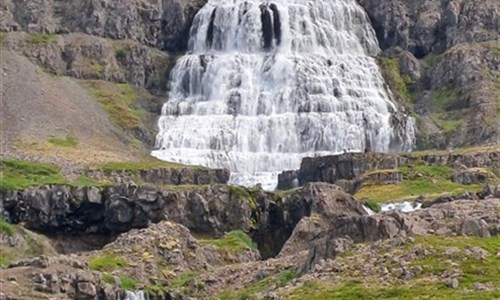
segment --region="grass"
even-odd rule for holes
[[[139,93],[131,85],[125,84],[115,84],[107,82],[95,81],[85,81],[84,84],[95,98],[101,105],[115,124],[125,130],[130,130],[144,127],[141,118],[145,113],[143,110],[138,108],[136,104]]]
[[[58,38],[58,36],[53,34],[37,33],[30,33],[29,42],[33,44],[52,44],[57,42]]]
[[[171,281],[170,280],[169,286],[176,288],[179,288],[187,285],[188,282],[192,280],[195,276],[196,274],[192,272],[188,272],[188,273],[183,274],[176,277]]]
[[[110,162],[99,166],[105,173],[109,174],[113,172],[126,171],[132,173],[138,173],[143,170],[148,170],[158,168],[179,168],[185,166],[177,163],[175,163],[162,161],[154,159],[140,162]]]
[[[229,188],[229,192],[231,196],[237,198],[235,199],[239,199],[247,201],[253,211],[257,211],[257,202],[252,195],[250,191],[246,188],[239,186],[230,185]]]
[[[432,246],[436,251],[431,255],[412,261],[411,265],[419,265],[423,267],[423,272],[422,276],[439,275],[444,272],[452,271],[453,266],[446,262],[449,258],[445,253],[446,249],[450,247],[455,247],[461,250],[457,258],[453,258],[453,263],[458,264],[462,272],[459,282],[460,286],[468,288],[473,288],[474,283],[491,283],[495,286],[500,286],[500,265],[496,255],[500,248],[500,236],[497,235],[489,238],[471,237],[448,237],[426,236],[416,237],[414,241],[427,247]],[[489,255],[484,259],[477,259],[466,255],[464,251],[470,247],[479,247],[489,252]]]
[[[71,148],[75,148],[78,144],[78,142],[76,138],[71,136],[68,136],[65,138],[64,139],[53,136],[48,139],[48,142],[56,146],[63,147]]]
[[[261,280],[256,282],[249,286],[239,291],[229,291],[227,290],[221,293],[216,299],[223,300],[242,300],[257,299],[256,294],[269,290],[273,286],[277,288],[286,286],[290,281],[294,279],[299,277],[299,274],[295,272],[290,270],[286,270],[274,276],[267,277]]]
[[[449,134],[455,132],[463,126],[465,121],[463,117],[460,118],[454,117],[448,114],[442,113],[431,113],[431,118],[434,123],[441,128],[441,129],[445,134]]]
[[[103,183],[93,180],[93,179],[86,176],[81,175],[71,182],[71,185],[80,187],[99,186],[103,186]]]
[[[433,91],[432,95],[433,99],[433,105],[434,111],[439,113],[445,111],[454,110],[466,107],[466,103],[467,97],[466,95],[461,95],[459,91],[452,89],[442,89]]]
[[[2,232],[7,232],[8,235],[13,235],[16,231],[16,246],[11,245],[5,241],[0,244],[0,266],[4,266],[10,263],[10,262],[25,258],[38,257],[36,256],[45,255],[49,256],[57,254],[50,248],[48,240],[44,236],[33,233],[21,227],[17,227],[2,220],[0,222],[0,228]]]
[[[378,213],[379,212],[381,211],[381,205],[377,202],[374,200],[370,199],[363,201],[363,204],[374,212]]]
[[[493,46],[493,51],[495,55],[496,56],[500,57],[500,46],[495,46],[494,48]]]
[[[481,190],[482,185],[478,184],[468,185],[464,185],[450,181],[450,177],[452,172],[452,168],[445,166],[421,164],[417,163],[411,166],[402,166],[399,170],[403,175],[403,181],[399,184],[377,185],[364,185],[356,194],[356,198],[361,199],[365,198],[380,203],[402,200],[422,195],[430,198],[435,197],[445,192],[453,194],[459,194],[465,191],[475,192]]]
[[[15,226],[9,223],[3,219],[0,218],[0,234],[4,234],[10,236],[12,236],[15,232]]]
[[[120,287],[125,290],[135,290],[137,286],[137,281],[134,279],[130,277],[126,276],[120,276]]]
[[[428,255],[410,261],[410,266],[422,266],[423,272],[412,280],[395,286],[383,286],[383,284],[372,283],[368,280],[362,280],[356,281],[352,278],[345,278],[345,281],[334,285],[334,281],[307,281],[287,295],[286,299],[305,299],[309,300],[338,299],[401,299],[405,300],[416,299],[441,299],[445,300],[466,299],[498,299],[500,295],[500,290],[486,291],[474,291],[474,283],[487,283],[495,287],[500,286],[500,266],[496,254],[500,248],[500,236],[495,236],[488,238],[468,237],[416,236],[414,243],[403,246],[408,251],[418,244],[423,245],[427,248],[432,248]],[[453,289],[448,287],[442,282],[443,274],[456,272],[457,266],[460,270],[459,289]],[[477,259],[466,255],[465,250],[470,247],[480,247],[490,254],[484,259]],[[450,259],[446,253],[446,248],[455,247],[460,250],[458,256]],[[388,255],[383,253],[379,255]]]
[[[126,261],[122,258],[109,253],[105,253],[101,255],[93,258],[89,261],[89,267],[91,270],[100,271],[110,271],[121,268],[125,267],[127,265]]]
[[[0,267],[6,266],[9,262],[9,261],[0,251]]]
[[[124,49],[120,48],[115,50],[115,55],[116,59],[121,60],[125,58],[127,53],[126,52]]]
[[[101,274],[102,281],[108,284],[115,284],[116,282],[115,277],[105,272]]]
[[[383,75],[391,89],[397,94],[398,98],[401,98],[404,102],[408,103],[412,103],[412,98],[408,90],[407,85],[411,83],[411,79],[401,76],[399,69],[399,61],[395,58],[380,58],[379,63]]]
[[[325,283],[320,283],[311,281],[307,281],[300,287],[294,290],[286,299],[295,300],[359,300],[395,299],[402,300],[425,299],[453,300],[462,299],[467,299],[471,300],[476,299],[495,299],[499,296],[499,292],[491,291],[471,292],[467,294],[460,289],[451,289],[440,283],[425,284],[414,286],[403,285],[396,287],[366,287],[362,284],[357,282],[350,282],[337,286],[332,286]]]
[[[253,249],[257,249],[257,246],[247,234],[240,230],[236,230],[225,234],[224,238],[218,239],[203,239],[199,240],[200,243],[206,245],[212,245],[219,249],[233,253],[241,252],[246,250]]]
[[[407,157],[420,159],[423,157],[431,155],[437,155],[435,156],[444,155],[472,155],[480,153],[494,153],[499,152],[498,146],[483,146],[479,147],[473,147],[461,148],[450,150],[431,150],[415,151],[406,155],[409,156]]]
[[[56,166],[48,164],[33,162],[11,159],[2,159],[0,162],[1,169],[0,191],[19,190],[35,185],[50,184],[67,184],[66,179],[60,174],[59,170]]]

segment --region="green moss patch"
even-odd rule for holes
[[[101,255],[93,258],[89,261],[89,267],[91,270],[102,271],[111,271],[125,267],[127,265],[126,261],[122,258],[110,253],[105,253]]]
[[[52,44],[57,42],[58,38],[58,36],[53,34],[37,33],[30,33],[30,36],[28,41],[33,44]]]
[[[379,64],[381,68],[383,76],[388,84],[396,95],[406,103],[412,103],[412,98],[408,90],[407,85],[411,82],[410,78],[402,76],[399,70],[399,61],[395,58],[379,58]]]
[[[377,201],[370,199],[363,201],[363,204],[374,212],[380,212],[381,210],[381,206]]]
[[[126,84],[117,84],[100,81],[86,81],[82,83],[87,88],[108,114],[110,118],[116,125],[125,130],[130,130],[144,127],[144,126],[141,120],[145,113],[137,104],[138,97],[141,96],[139,91],[130,85]]]
[[[71,136],[67,136],[66,138],[60,138],[53,136],[48,139],[48,142],[56,146],[62,147],[75,148],[78,144],[78,142],[76,138]]]
[[[426,236],[424,237],[417,237],[415,242],[426,246],[427,247],[431,246],[435,251],[430,255],[411,262],[412,265],[418,265],[423,267],[423,272],[422,276],[427,276],[428,274],[439,275],[444,272],[451,272],[455,266],[447,262],[451,259],[461,270],[461,276],[459,279],[460,286],[473,289],[474,283],[489,283],[496,287],[500,286],[500,265],[496,256],[500,248],[500,236],[494,236],[489,238],[471,237],[448,237]],[[483,259],[478,259],[465,254],[467,249],[472,247],[479,247],[487,251],[488,255]],[[449,257],[446,253],[446,249],[452,247],[457,248],[461,251],[453,257]]]
[[[199,242],[205,245],[212,245],[219,249],[233,253],[241,252],[246,250],[253,249],[257,249],[257,246],[247,234],[240,230],[236,230],[228,233],[221,239],[200,239]]]
[[[13,190],[21,190],[33,185],[52,184],[63,184],[67,183],[65,178],[59,173],[59,168],[53,165],[12,159],[1,159],[0,164],[1,168],[0,173],[1,180],[0,181],[0,191]]]
[[[152,159],[151,160],[139,162],[110,162],[99,166],[105,173],[109,174],[113,172],[117,172],[124,171],[132,173],[138,173],[143,170],[149,170],[159,168],[178,168],[186,166],[176,163],[168,162]]]
[[[3,219],[0,218],[0,234],[4,234],[10,236],[11,236],[15,233],[15,229],[14,225],[11,224]]]
[[[170,280],[169,286],[176,288],[178,288],[186,286],[190,280],[191,281],[194,278],[196,274],[192,272],[187,272],[189,273],[182,274],[176,277],[171,281]]]
[[[225,291],[218,296],[217,299],[224,300],[232,300],[257,299],[256,294],[264,292],[268,290],[273,287],[277,288],[286,286],[290,281],[294,279],[299,277],[299,274],[295,272],[290,270],[286,270],[274,276],[267,277],[261,280],[256,282],[242,290],[238,291]]]
[[[137,287],[137,281],[133,278],[126,276],[120,276],[120,287],[125,290],[135,290]]]
[[[398,169],[403,175],[403,181],[399,184],[375,185],[365,185],[354,195],[359,199],[369,199],[376,202],[382,203],[386,202],[403,200],[421,195],[429,198],[436,197],[445,192],[457,195],[466,191],[471,192],[476,192],[482,189],[482,184],[464,185],[450,181],[450,177],[453,170],[449,166],[429,165],[423,164],[416,163],[410,166],[404,166]]]

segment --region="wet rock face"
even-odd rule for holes
[[[206,0],[137,0],[115,1],[108,0],[100,1],[91,0],[73,1],[37,0],[33,1],[23,0],[6,0],[0,6],[0,29],[4,31],[34,31],[50,33],[58,33],[81,32],[92,35],[115,39],[131,39],[146,45],[170,51],[182,51],[186,49],[189,28],[196,12],[205,4]],[[75,12],[79,12],[76,18]]]
[[[372,22],[382,49],[397,47],[407,49],[414,54],[417,58],[421,58],[432,52],[441,52],[446,49],[461,43],[474,43],[497,39],[497,26],[500,15],[500,6],[496,0],[474,0],[470,1],[456,0],[427,0],[423,1],[401,0],[389,0],[385,1],[369,0],[359,0],[358,2],[365,8]]]

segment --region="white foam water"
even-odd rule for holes
[[[150,298],[142,291],[125,291],[125,300],[147,300]]]
[[[411,150],[414,138],[413,125],[410,117],[395,125],[394,114],[397,109],[391,101],[374,58],[380,51],[374,32],[364,11],[354,0],[278,0],[272,1],[250,0],[209,0],[196,16],[191,29],[188,53],[179,59],[171,72],[169,100],[163,106],[157,139],[157,149],[151,153],[159,159],[187,164],[229,169],[232,174],[230,182],[248,186],[261,182],[266,189],[271,189],[276,185],[278,172],[299,168],[302,157],[340,153],[347,151],[363,151],[367,148],[379,152]]]

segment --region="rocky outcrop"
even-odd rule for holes
[[[189,28],[196,12],[205,4],[205,0],[188,1],[184,0],[154,0],[102,1],[88,0],[75,2],[75,1],[40,0],[32,1],[24,0],[20,1],[6,0],[0,6],[0,31],[34,31],[52,34],[59,33],[81,32],[91,35],[115,39],[127,39],[134,40],[142,44],[170,51],[182,51],[186,49]],[[78,17],[75,17],[75,12],[78,12]]]
[[[369,153],[365,154],[361,153],[346,153],[344,154],[320,157],[304,158],[298,171],[290,171],[281,173],[278,178],[278,189],[290,188],[294,185],[293,180],[297,179],[299,185],[303,185],[308,182],[326,182],[336,184],[341,180],[353,181],[361,179],[362,175],[370,170],[379,169],[394,169],[406,163],[406,158],[402,156],[386,154]],[[347,191],[353,193],[356,188],[348,188]],[[296,178],[292,177],[296,174]]]
[[[15,223],[23,222],[26,227],[42,232],[82,234],[95,233],[118,233],[127,231],[133,228],[146,228],[149,224],[167,220],[185,225],[194,233],[220,237],[226,232],[239,229],[249,233],[257,243],[263,257],[274,256],[279,252],[299,221],[304,217],[317,213],[325,215],[346,216],[367,214],[361,204],[338,187],[322,183],[309,184],[284,197],[259,190],[250,190],[222,185],[202,186],[173,191],[158,189],[151,186],[140,186],[129,184],[106,188],[88,187],[78,188],[66,186],[45,186],[30,188],[24,191],[2,193],[1,209],[3,216]]]
[[[158,94],[164,93],[167,87],[168,74],[173,63],[172,58],[166,53],[131,40],[116,41],[80,33],[75,33],[60,35],[45,35],[37,33],[16,32],[6,34],[2,44],[7,48],[22,54],[52,74],[90,80],[103,80],[121,83],[128,83],[134,86],[143,87]]]
[[[500,207],[500,199],[493,199],[476,201],[462,200],[446,203],[436,204],[430,208],[417,211],[410,214],[404,214],[397,212],[382,213],[370,216],[360,216],[324,218],[322,216],[305,218],[297,226],[280,255],[287,255],[294,247],[301,251],[305,248],[309,249],[309,254],[304,270],[308,270],[322,259],[333,258],[347,248],[353,243],[368,242],[407,236],[435,234],[444,236],[457,235],[489,237],[500,233],[500,218],[496,212]]]
[[[399,0],[376,1],[372,0],[358,0],[367,12],[375,30],[384,56],[394,60],[396,73],[400,73],[399,83],[390,87],[399,102],[405,106],[411,106],[417,114],[417,148],[423,149],[459,147],[497,143],[499,132],[495,122],[496,102],[495,80],[498,76],[499,57],[497,51],[498,24],[500,19],[500,5],[495,0],[427,0],[423,1]],[[393,78],[386,78],[387,83],[391,84]]]
[[[355,193],[363,182],[396,183],[402,181],[404,176],[398,169],[403,166],[411,166],[415,164],[424,163],[432,165],[445,165],[458,170],[473,168],[470,170],[484,170],[490,177],[496,176],[486,169],[500,170],[500,153],[496,148],[490,151],[481,151],[461,154],[450,152],[438,152],[426,154],[403,154],[399,155],[378,153],[348,153],[330,156],[306,158],[303,159],[299,170],[282,172],[278,178],[278,189],[288,189],[311,182],[326,182],[342,186],[348,193]],[[457,180],[471,181],[470,171],[463,174],[458,171],[451,177]],[[487,177],[476,178],[475,182],[485,182]],[[464,176],[470,178],[465,180]]]
[[[86,176],[98,181],[105,180],[118,184],[136,181],[158,185],[197,185],[220,184],[225,184],[229,181],[230,173],[227,169],[211,169],[199,167],[175,167],[171,168],[161,167],[156,168],[146,169],[136,171],[118,170],[108,172],[97,169],[88,169],[84,172]]]
[[[171,299],[183,299],[183,288],[172,283],[177,276],[199,272],[226,264],[228,254],[222,253],[213,246],[200,244],[191,234],[186,227],[172,222],[164,221],[139,230],[135,229],[121,235],[113,242],[107,245],[99,251],[68,255],[43,256],[27,259],[22,259],[9,264],[6,269],[0,271],[0,276],[9,275],[12,280],[2,284],[2,297],[17,297],[14,299],[36,299],[48,295],[52,298],[59,299],[124,299],[126,287],[120,285],[120,281],[125,277],[142,284],[137,286],[138,289],[145,289],[149,286],[159,286],[164,287],[159,291],[148,291],[150,299],[163,299],[167,297]],[[238,253],[232,253],[231,263],[253,262],[259,259],[258,251],[250,248],[238,249]],[[104,257],[110,260],[119,258],[121,262],[119,266],[96,266],[95,261]],[[18,283],[22,284],[21,290]]]
[[[163,190],[150,186],[138,186],[134,184],[124,184],[119,186],[106,188],[90,187],[77,188],[68,186],[49,186],[33,187],[21,192],[8,192],[2,194],[3,214],[14,222],[25,222],[26,227],[47,232],[87,233],[122,232],[135,228],[145,227],[151,222],[155,223],[166,219],[184,224],[196,232],[216,235],[220,235],[224,232],[239,228],[250,231],[250,220],[252,209],[247,199],[231,194],[226,186],[221,185],[192,187],[186,191],[178,191],[174,192]]]
[[[459,0],[427,0],[423,1],[399,0],[388,0],[384,1],[370,0],[359,0],[358,2],[364,7],[368,14],[375,30],[380,44],[383,49],[398,47],[408,50],[419,59],[432,52],[439,53],[455,45],[466,43],[475,43],[497,39],[498,31],[497,25],[500,17],[500,6],[497,1],[491,0],[484,1],[480,0],[467,1]]]

